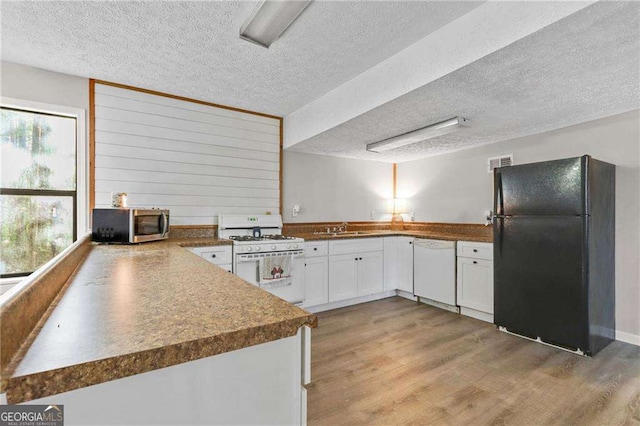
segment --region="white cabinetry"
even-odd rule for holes
[[[382,292],[384,288],[383,265],[383,238],[369,238],[367,239],[357,239],[334,241],[329,241],[329,301],[333,302]]]
[[[397,289],[413,294],[414,292],[414,262],[413,258],[414,244],[414,237],[398,237],[398,248],[397,271]]]
[[[192,252],[206,260],[219,266],[227,271],[232,272],[232,246],[228,245],[222,245],[220,246],[213,246],[201,247],[187,248]]]
[[[493,249],[492,244],[488,243],[469,242],[459,241],[457,251],[457,298],[462,314],[493,323]]]
[[[328,241],[318,241],[316,242],[305,242],[305,299],[304,306],[307,307],[325,304],[329,302],[328,275]]]
[[[401,290],[411,294],[414,294],[413,279],[414,268],[413,259],[413,249],[414,237],[384,237],[384,290]]]

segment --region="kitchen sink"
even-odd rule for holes
[[[342,231],[340,232],[314,232],[314,235],[320,235],[333,237],[342,236],[359,235],[363,235],[367,234],[367,232],[357,231]]]

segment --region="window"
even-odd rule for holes
[[[8,102],[4,99],[0,110],[0,278],[16,277],[30,274],[73,243],[78,235],[78,230],[86,226],[86,215],[77,213],[85,208],[85,196],[78,189],[84,189],[85,178],[79,175],[85,171],[80,160],[84,155],[84,149],[79,149],[84,139],[84,111],[62,107],[48,106],[44,108],[34,108],[35,104],[21,101]]]

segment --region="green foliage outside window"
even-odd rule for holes
[[[75,166],[76,118],[3,108],[0,111],[0,188],[0,275],[5,276],[24,275],[33,271],[70,245],[74,240],[76,173]]]

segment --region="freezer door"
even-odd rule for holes
[[[589,156],[499,168],[494,170],[494,212],[498,215],[549,215],[553,216],[576,215],[583,215],[586,211],[585,171]]]
[[[584,264],[584,236],[585,217],[566,217],[558,218],[535,216],[523,217],[497,218],[494,227],[494,321],[496,325],[505,327],[510,331],[535,338],[539,337],[546,342],[571,348],[586,350],[588,341],[588,331],[585,275]]]

